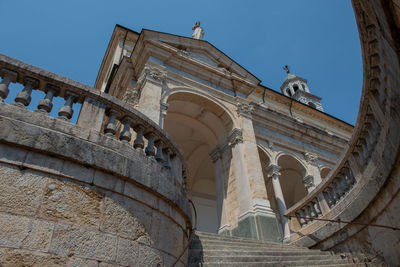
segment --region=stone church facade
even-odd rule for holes
[[[398,227],[399,189],[398,161],[400,122],[398,113],[400,80],[399,49],[400,10],[397,1],[368,1],[354,0],[353,4],[360,33],[364,67],[364,86],[356,128],[325,113],[316,88],[309,88],[306,79],[293,74],[286,66],[287,75],[279,93],[262,85],[261,81],[210,43],[202,39],[204,32],[197,22],[192,38],[147,30],[139,33],[117,25],[114,30],[93,88],[0,54],[0,121],[0,170],[2,182],[0,193],[0,220],[3,230],[0,236],[0,264],[11,266],[156,266],[186,265],[187,247],[196,218],[199,231],[266,241],[291,243],[299,246],[352,253],[362,253],[368,258],[376,257],[394,266],[400,263],[397,251],[400,238],[398,230],[383,230],[375,225]],[[32,112],[31,93],[37,90],[45,95]],[[7,98],[15,83],[23,84],[23,88],[12,101]],[[49,116],[56,99],[64,101],[55,118]],[[73,112],[80,112],[76,124],[70,122]],[[194,203],[196,217],[190,203]],[[78,110],[75,103],[82,104]]]
[[[286,209],[301,199],[326,177],[337,161],[351,135],[353,127],[324,113],[318,97],[310,93],[306,80],[290,73],[282,84],[283,95],[261,85],[258,79],[207,41],[146,30],[138,33],[116,25],[98,76],[95,87],[124,101],[147,116],[166,131],[184,153],[188,166],[185,182],[188,198],[192,199],[198,212],[198,229],[202,231],[273,241],[288,239],[290,234],[288,222],[284,214]]]

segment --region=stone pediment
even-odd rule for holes
[[[230,90],[239,91],[246,95],[250,94],[261,81],[245,69],[207,41],[194,39],[175,35],[147,30],[142,30],[131,57],[132,62],[138,67],[137,72],[141,69],[148,57],[155,57],[165,64],[169,64],[181,68],[185,71],[193,71],[195,75],[200,74],[208,75],[208,77],[212,77],[220,82],[235,87]],[[203,79],[206,77],[200,77]]]

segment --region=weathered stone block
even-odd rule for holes
[[[135,241],[130,240],[122,238],[118,238],[117,262],[118,263],[125,266],[137,266],[137,262],[139,258],[139,244]]]
[[[41,197],[43,194],[43,190],[48,179],[40,175],[33,171],[26,171],[22,172],[15,167],[4,164],[0,164],[0,178],[2,182],[1,184],[0,197],[0,211],[8,212],[16,214],[33,215],[35,214],[40,204]]]
[[[94,175],[94,179],[93,183],[98,186],[101,187],[112,190],[112,191],[121,192],[123,191],[124,184],[125,182],[117,177],[113,175],[102,172],[103,171],[96,170]]]
[[[100,193],[95,191],[91,188],[71,182],[55,180],[51,180],[45,188],[44,196],[40,210],[39,216],[45,219],[49,219],[59,221],[61,220],[67,222],[84,226],[90,226],[96,228],[98,227],[100,220],[100,208],[101,202],[104,196]]]
[[[9,145],[0,144],[0,161],[2,162],[13,163],[19,165],[22,163],[28,151],[14,147],[8,146]]]
[[[72,259],[71,257],[68,267],[98,267],[98,261],[94,260],[83,259],[81,258],[73,257]]]
[[[137,266],[142,267],[156,267],[163,266],[163,264],[161,254],[158,250],[152,248],[145,245],[141,245],[140,247],[139,245],[139,255],[137,263]]]
[[[88,183],[92,183],[93,181],[94,173],[94,169],[89,167],[87,167],[68,161],[64,161],[63,164],[62,168],[60,172],[62,175],[84,182]]]
[[[9,267],[33,266],[48,267],[63,267],[67,266],[67,257],[65,256],[56,255],[41,253],[36,252],[27,250],[13,249],[0,248],[0,266]]]
[[[151,218],[151,210],[145,207],[140,203],[130,199],[114,194],[110,194],[104,199],[103,206],[103,217],[100,229],[103,231],[110,233],[116,233],[119,235],[135,240],[142,237],[142,241],[147,242],[146,240],[150,238],[148,233],[150,224]]]
[[[79,257],[82,257],[110,261],[115,260],[116,255],[117,239],[115,236],[81,228],[61,224],[57,224],[55,227],[50,247],[50,252],[62,255],[69,255],[73,254]]]
[[[57,158],[51,157],[47,155],[30,151],[27,155],[25,160],[23,164],[24,166],[45,171],[49,171],[53,173],[59,173],[62,167],[63,163],[63,161]]]

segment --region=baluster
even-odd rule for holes
[[[6,99],[9,93],[9,84],[16,81],[18,75],[16,72],[6,69],[2,69],[1,72],[2,80],[0,84],[0,103],[4,103],[4,99]]]
[[[22,107],[26,107],[30,104],[31,100],[31,96],[32,90],[37,88],[39,85],[39,81],[36,79],[29,77],[25,77],[24,80],[24,89],[16,95],[15,101],[16,105]]]
[[[304,206],[304,213],[306,218],[307,224],[311,222],[312,220],[312,219],[309,208],[308,206]]]
[[[122,121],[121,121],[123,125],[123,130],[121,131],[119,139],[124,143],[129,144],[130,140],[131,140],[131,136],[132,136],[130,131],[131,127],[131,124],[135,121],[131,118],[126,116],[127,117],[124,117]]]
[[[314,204],[314,208],[316,212],[317,216],[316,216],[317,218],[322,216],[322,213],[317,197],[315,201],[313,204]]]
[[[109,112],[109,120],[105,127],[104,131],[105,135],[111,137],[115,136],[116,131],[117,129],[116,122],[116,118],[120,116],[122,114],[118,111],[113,109],[110,109]]]
[[[73,107],[72,109],[73,103],[74,103],[78,100],[79,96],[79,95],[70,91],[66,91],[64,97],[66,101],[64,105],[64,106],[61,107],[58,113],[59,117],[58,118],[69,121],[72,117],[73,113]]]
[[[317,217],[317,213],[314,207],[314,202],[311,202],[308,207],[309,207],[310,211],[310,214],[313,219]]]
[[[146,155],[150,157],[151,156],[155,156],[155,151],[154,142],[156,135],[154,133],[150,132],[151,133],[146,134],[147,144],[145,151]]]
[[[156,144],[157,152],[155,158],[158,162],[163,163],[164,161],[163,148],[164,145],[163,141],[159,140],[154,144]]]
[[[60,88],[56,86],[49,84],[47,84],[45,90],[46,94],[45,98],[40,101],[38,105],[38,111],[49,113],[52,109],[53,105],[52,101],[54,96],[60,91]]]
[[[296,212],[295,215],[296,216],[299,223],[302,228],[306,223],[306,222],[302,215],[298,212]]]
[[[333,197],[335,204],[339,201],[339,195],[337,187],[337,181],[335,178],[331,183],[332,187],[331,187],[332,189]]]
[[[134,129],[136,133],[136,137],[134,141],[134,145],[133,145],[135,149],[143,149],[144,147],[144,143],[143,134],[145,130],[145,127],[141,125],[136,125]]]
[[[172,154],[172,152],[170,148],[166,148],[165,150],[164,148],[165,160],[164,167],[168,168],[166,169],[171,169],[172,165],[171,164],[171,160],[170,158]]]
[[[343,191],[343,195],[347,194],[348,191],[350,186],[349,185],[347,180],[348,180],[346,175],[344,171],[342,178],[341,179],[341,186],[344,192]]]
[[[327,198],[328,205],[330,208],[334,205],[334,201],[332,189],[331,187],[327,187],[325,191],[324,190],[325,195]]]

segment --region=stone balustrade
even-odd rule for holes
[[[359,119],[359,123],[356,128],[350,143],[349,148],[341,158],[335,170],[331,172],[331,175],[325,179],[311,192],[303,199],[286,211],[285,215],[292,220],[296,218],[297,222],[291,222],[291,232],[299,231],[299,228],[303,228],[308,226],[314,222],[316,218],[335,219],[335,215],[340,214],[340,211],[331,212],[341,200],[345,198],[357,184],[371,159],[376,147],[381,131],[381,126],[382,122],[377,121],[376,116],[372,113],[371,104],[363,103],[367,105],[361,107],[360,113],[364,116]],[[358,178],[354,175],[358,174]]]
[[[117,139],[136,150],[140,150],[148,157],[153,158],[161,165],[172,172],[176,178],[176,185],[185,192],[185,176],[187,165],[182,153],[177,146],[160,127],[136,110],[128,106],[122,101],[88,86],[27,64],[4,55],[0,55],[0,76],[2,80],[0,84],[0,100],[2,104],[10,92],[9,83],[19,83],[25,87],[15,97],[15,106],[25,108],[29,106],[32,99],[31,95],[34,90],[44,91],[45,97],[38,103],[36,111],[49,115],[53,108],[53,97],[59,97],[64,98],[65,102],[58,112],[58,119],[70,121],[74,112],[79,112],[78,126],[97,131],[111,138]],[[74,110],[73,103],[82,103],[82,110]]]
[[[386,38],[394,33],[385,23],[387,18],[381,14],[381,23],[377,23],[374,11],[382,8],[378,1],[368,1],[353,0],[360,36],[363,56],[364,74],[363,89],[357,121],[354,132],[347,149],[340,158],[336,167],[320,184],[305,197],[286,211],[285,215],[290,219],[291,242],[297,245],[327,250],[331,249],[341,251],[351,248],[357,251],[361,248],[365,251],[364,243],[374,244],[367,251],[372,254],[381,253],[381,247],[390,243],[392,247],[386,250],[385,259],[391,262],[397,262],[388,256],[396,249],[396,240],[391,241],[378,229],[373,229],[365,225],[377,223],[396,226],[397,219],[391,219],[397,216],[395,210],[398,187],[398,170],[398,152],[400,148],[398,107],[400,102],[398,93],[400,72],[397,55],[392,43],[394,39]],[[356,224],[338,223],[333,223],[328,220],[353,222]]]

